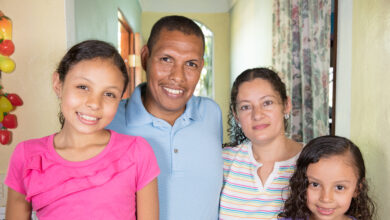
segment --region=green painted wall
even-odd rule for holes
[[[363,152],[368,173],[369,183],[375,199],[378,205],[378,219],[388,219],[390,215],[389,203],[390,197],[390,93],[389,83],[390,79],[390,1],[386,0],[377,0],[373,1],[359,0],[353,2],[352,72],[351,113],[351,139],[360,147]]]
[[[140,32],[141,28],[141,8],[137,0],[117,0],[113,1],[101,0],[75,0],[74,4],[75,22],[75,40],[78,42],[89,39],[97,39],[109,42],[117,46],[118,44],[118,17],[117,12],[119,8],[124,15],[134,32]]]
[[[227,117],[229,105],[230,81],[230,54],[229,45],[230,41],[229,34],[230,32],[229,13],[174,13],[191,18],[202,23],[214,32],[214,72],[215,100],[219,105],[222,111],[224,123],[224,141],[228,141],[226,132],[227,126]],[[144,43],[146,43],[153,25],[158,19],[169,14],[165,13],[143,12],[142,15],[142,36],[144,39]]]

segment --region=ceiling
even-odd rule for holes
[[[181,12],[186,13],[221,13],[228,12],[237,0],[138,0],[141,6],[143,12],[168,12],[177,13]]]

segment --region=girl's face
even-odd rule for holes
[[[250,81],[244,82],[239,86],[236,103],[236,120],[241,124],[241,128],[247,138],[254,144],[263,143],[272,140],[278,136],[284,136],[284,115],[290,111],[291,106],[288,100],[286,105],[284,105],[278,92],[274,90],[271,84],[267,80],[256,78]]]
[[[354,166],[349,153],[341,155],[336,155],[320,159],[317,163],[309,164],[307,171],[307,175],[309,183],[307,190],[307,205],[312,214],[310,218],[312,220],[332,220],[351,219],[345,215],[345,214],[349,208],[352,198],[357,196],[357,191],[356,187],[358,181],[356,168]]]
[[[61,100],[61,110],[65,118],[65,122],[63,130],[68,129],[85,134],[89,134],[103,130],[112,120],[116,113],[118,105],[121,99],[121,95],[124,88],[123,82],[124,78],[120,70],[116,67],[111,59],[106,59],[96,58],[94,59],[81,61],[72,67],[66,75],[64,82],[60,81],[58,73],[55,73],[53,77],[53,86],[57,95]]]

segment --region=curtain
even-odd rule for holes
[[[292,110],[287,132],[294,140],[306,143],[314,137],[329,134],[329,128],[328,81],[330,62],[330,56],[331,0],[274,0],[273,5],[273,45],[272,60],[274,69],[279,73],[286,84],[288,93],[292,101]]]

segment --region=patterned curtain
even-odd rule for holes
[[[289,127],[287,132],[294,140],[306,143],[313,138],[319,136],[329,134],[328,123],[329,112],[328,97],[328,81],[330,62],[330,32],[331,0],[274,0],[273,11],[273,66],[275,70],[279,72],[287,86],[288,92],[292,100],[293,107]]]

